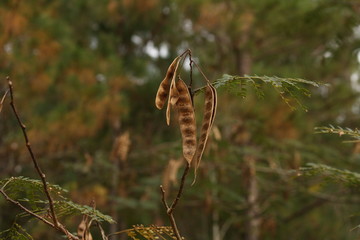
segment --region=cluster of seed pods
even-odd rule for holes
[[[208,79],[206,79],[205,94],[204,111],[199,140],[197,142],[196,118],[191,96],[187,84],[178,75],[178,80],[177,77],[178,67],[183,55],[180,55],[173,60],[168,69],[167,72],[158,89],[155,100],[155,104],[158,109],[162,109],[168,99],[166,114],[166,121],[169,126],[170,122],[170,112],[172,106],[178,113],[178,121],[182,138],[183,156],[189,165],[194,159],[195,163],[195,173],[200,164],[203,153],[216,115],[217,99],[216,89],[211,85]]]

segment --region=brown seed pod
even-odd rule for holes
[[[213,106],[214,106],[213,108],[211,120],[211,128],[215,119],[217,108],[217,92],[215,88],[209,83],[208,83],[213,93]]]
[[[160,84],[160,85],[157,92],[155,100],[155,104],[158,109],[162,109],[165,103],[169,93],[170,81],[175,76],[179,61],[180,57],[176,57],[170,65],[168,69],[165,77]]]
[[[175,78],[175,74],[172,80],[170,87],[170,91],[169,98],[166,111],[166,119],[167,125],[170,125],[170,105],[174,106],[175,105],[179,98],[179,93],[176,87]]]
[[[82,220],[78,227],[77,232],[78,236],[80,240],[93,240],[91,233],[89,232],[89,228],[91,224],[92,221],[89,221],[87,216],[84,215]]]
[[[207,85],[205,89],[205,101],[204,112],[201,130],[200,134],[199,143],[196,151],[196,155],[193,157],[196,159],[195,174],[195,178],[193,182],[194,184],[196,180],[197,170],[200,164],[202,157],[204,151],[207,143],[208,138],[215,118],[217,105],[217,93],[215,88],[209,83],[207,83]]]
[[[183,154],[186,161],[190,164],[195,154],[196,150],[197,141],[196,136],[196,124],[194,108],[193,109],[191,97],[187,86],[183,80],[179,79],[180,80],[176,83],[176,87],[179,93],[179,97],[176,103],[176,107],[178,112],[178,118],[180,127],[180,131],[182,136],[182,140]]]

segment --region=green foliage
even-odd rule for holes
[[[32,211],[38,214],[46,214],[48,211],[48,201],[43,199],[45,199],[45,196],[43,193],[43,186],[41,181],[20,176],[21,177],[13,177],[6,179],[0,181],[1,187],[6,184],[5,189],[8,195],[22,203],[26,203],[30,206]],[[48,185],[51,194],[53,198],[58,199],[57,201],[54,201],[55,206],[55,212],[60,216],[88,215],[90,218],[99,222],[104,222],[113,223],[115,222],[110,216],[106,215],[95,209],[89,206],[77,204],[71,201],[64,195],[67,191],[59,186],[57,185],[50,184]],[[22,217],[29,216],[28,213],[23,212],[18,216]]]
[[[90,218],[99,222],[102,222],[115,223],[115,222],[110,216],[106,215],[95,209],[89,206],[77,204],[71,201],[67,200],[63,201],[55,202],[55,206],[61,214],[66,215],[86,215],[90,217]]]
[[[357,129],[353,130],[353,129],[347,127],[345,128],[339,127],[341,126],[335,127],[331,125],[328,127],[316,127],[315,129],[316,133],[327,133],[336,134],[340,136],[347,136],[352,138],[356,140],[349,140],[345,142],[359,142],[360,140],[360,131]]]
[[[359,187],[360,185],[360,174],[358,173],[347,170],[343,170],[332,167],[322,164],[309,163],[304,167],[299,170],[305,175],[303,176],[318,176],[322,177],[326,181],[334,182],[335,183],[339,183],[349,187]]]
[[[246,174],[244,174],[244,154],[256,157],[261,227],[261,239],[329,239],[357,239],[359,236],[349,236],[345,212],[332,209],[330,205],[298,217],[298,221],[284,224],[281,220],[281,213],[292,214],[312,200],[305,194],[294,194],[298,188],[286,175],[276,174],[303,166],[307,162],[320,162],[346,169],[358,169],[357,161],[348,162],[353,155],[350,144],[342,145],[330,138],[319,139],[319,135],[311,134],[315,126],[325,126],[342,114],[344,126],[356,126],[358,115],[352,110],[359,94],[352,90],[349,79],[351,74],[359,71],[357,56],[360,40],[354,33],[359,24],[359,9],[357,1],[304,0],[300,1],[234,1],[194,0],[170,1],[166,0],[106,1],[85,0],[71,1],[30,1],[0,1],[0,54],[0,71],[3,76],[10,75],[16,85],[16,98],[19,111],[27,126],[32,145],[49,180],[67,188],[74,202],[90,198],[98,192],[92,186],[102,186],[101,201],[97,201],[97,209],[108,212],[116,209],[114,217],[120,225],[131,226],[137,223],[150,224],[163,213],[157,190],[166,161],[179,156],[175,146],[178,140],[172,130],[162,125],[163,113],[154,113],[153,99],[156,89],[171,59],[186,48],[191,48],[196,59],[210,79],[216,79],[223,73],[242,76],[246,75],[297,77],[330,83],[332,88],[313,88],[311,100],[301,98],[304,94],[289,83],[282,85],[291,89],[289,93],[281,87],[274,87],[285,99],[292,98],[291,92],[309,109],[308,113],[290,111],[279,99],[278,94],[266,90],[265,102],[252,97],[253,92],[261,97],[268,84],[262,80],[245,77],[230,90],[237,94],[250,96],[240,101],[219,92],[219,110],[215,124],[220,138],[212,138],[200,170],[202,181],[188,190],[182,201],[186,209],[177,212],[182,232],[195,234],[192,239],[215,239],[208,230],[217,223],[226,240],[235,240],[246,235],[249,218],[238,206],[248,199]],[[8,115],[7,99],[0,117],[0,159],[10,159],[0,163],[0,176],[27,175],[33,171],[31,164],[26,164],[27,154],[21,146],[20,134],[13,117]],[[109,160],[113,140],[119,132],[130,131],[132,144],[128,159],[119,166]],[[45,209],[46,202],[41,187],[31,196],[25,191],[16,193],[25,205],[37,198],[39,211]],[[0,207],[0,226],[10,226],[16,208],[2,199]],[[40,239],[55,239],[56,232],[32,227],[34,220],[25,226],[30,233],[36,232]],[[119,171],[119,186],[112,183],[112,174]],[[342,205],[352,213],[358,210],[354,205]],[[154,57],[148,50],[160,50],[164,53]],[[78,223],[69,221],[69,229],[76,229]],[[152,203],[154,207],[144,208],[138,204]],[[210,187],[206,181],[212,176],[216,176]],[[69,206],[65,205],[63,214],[67,215]],[[291,100],[289,104],[297,107],[297,103]],[[147,179],[157,179],[151,185]],[[296,146],[291,146],[290,142],[297,142]],[[221,188],[220,195],[214,192]],[[120,201],[110,201],[119,197]],[[210,216],[220,216],[212,220]]]
[[[25,229],[20,226],[19,224],[15,223],[14,222],[10,229],[0,232],[0,240],[33,240],[33,239],[30,234],[27,233]]]
[[[23,176],[19,176],[17,177],[12,177],[1,180],[0,181],[0,185],[1,187],[5,185],[6,183],[6,190],[9,196],[16,198],[23,195],[24,191],[25,192],[30,201],[38,200],[40,196],[43,192],[43,185],[41,181],[40,180],[32,179]],[[61,187],[57,185],[52,184],[48,184],[49,188],[51,194],[55,196],[60,197],[68,191],[66,190]]]
[[[264,93],[262,84],[266,84],[270,85],[275,88],[281,97],[284,101],[291,109],[295,109],[290,101],[294,101],[304,110],[306,110],[305,106],[301,103],[299,98],[301,95],[309,97],[311,96],[310,90],[306,88],[301,86],[301,84],[312,85],[310,86],[318,87],[321,85],[315,82],[306,80],[299,78],[282,78],[274,76],[271,77],[267,76],[255,76],[246,75],[243,77],[239,76],[235,76],[224,74],[221,78],[214,82],[213,85],[215,88],[219,88],[224,87],[235,94],[245,98],[247,94],[247,87],[250,86],[254,88],[255,92],[258,97],[262,98],[264,97]]]

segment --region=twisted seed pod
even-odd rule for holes
[[[196,136],[196,124],[194,108],[193,109],[191,97],[187,86],[182,79],[178,79],[180,80],[176,83],[176,87],[179,93],[179,97],[176,103],[176,107],[178,112],[178,118],[180,127],[180,131],[182,136],[182,140],[183,154],[186,161],[190,164],[195,154],[196,150],[197,141]]]
[[[215,88],[209,83],[207,83],[207,85],[205,89],[205,103],[204,112],[201,130],[200,134],[199,143],[196,151],[196,155],[193,157],[196,159],[195,174],[194,180],[193,183],[194,184],[196,180],[197,170],[200,164],[202,157],[203,153],[205,149],[210,132],[215,118],[217,105],[217,93]]]
[[[215,119],[217,108],[217,92],[215,88],[209,83],[208,83],[213,93],[213,106],[214,106],[213,108],[211,120],[211,128]]]
[[[175,74],[171,82],[170,89],[169,98],[166,111],[166,119],[167,125],[170,125],[170,105],[175,105],[179,98],[179,93],[176,87],[175,78]]]
[[[160,85],[157,92],[155,100],[155,104],[158,109],[162,109],[165,103],[169,93],[170,81],[175,75],[179,61],[180,57],[176,57],[170,65],[168,69],[165,77],[160,84]]]

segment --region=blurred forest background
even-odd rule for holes
[[[115,218],[117,224],[104,226],[107,232],[129,228],[136,224],[170,225],[160,199],[159,185],[163,184],[169,193],[176,189],[183,165],[180,134],[176,126],[165,126],[164,111],[156,111],[154,100],[157,88],[173,58],[189,47],[210,80],[220,79],[223,73],[237,75],[250,74],[301,78],[330,84],[319,88],[310,88],[313,97],[300,100],[309,109],[292,111],[272,88],[266,89],[264,99],[258,99],[250,89],[246,98],[237,95],[236,89],[219,91],[218,107],[214,130],[202,162],[196,184],[191,187],[192,173],[188,179],[183,197],[175,213],[181,233],[188,239],[200,240],[271,239],[358,239],[360,234],[356,227],[360,224],[360,188],[346,188],[337,184],[325,184],[321,177],[295,177],[287,170],[295,170],[309,163],[322,163],[338,168],[360,172],[360,143],[343,143],[339,136],[314,134],[314,127],[332,124],[355,128],[360,126],[360,0],[261,0],[222,1],[210,0],[106,0],[102,1],[90,0],[63,1],[59,0],[1,0],[0,5],[0,61],[1,97],[6,89],[5,76],[10,76],[14,83],[17,105],[27,127],[32,146],[49,181],[69,190],[69,196],[75,202],[88,204],[95,198],[97,209]],[[19,175],[36,178],[18,126],[6,103],[0,116],[0,178]],[[19,222],[37,239],[62,239],[56,233],[37,221],[20,218]],[[0,231],[9,228],[19,210],[0,197]],[[66,218],[67,225],[75,232],[81,218]],[[195,86],[203,86],[199,73],[194,72]],[[127,239],[123,236],[111,239]]]

